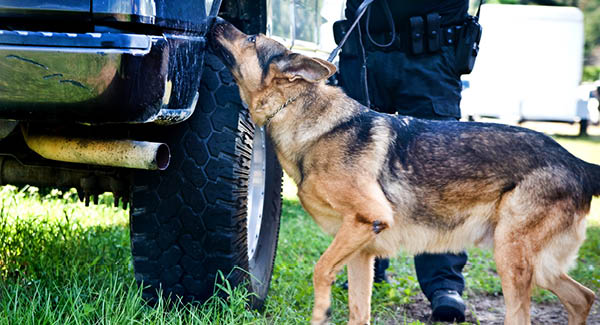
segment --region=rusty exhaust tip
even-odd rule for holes
[[[53,135],[48,135],[30,134],[24,129],[23,131],[24,139],[28,147],[35,152],[46,159],[75,163],[130,168],[150,170],[163,170],[168,167],[170,160],[170,148],[164,143],[129,140],[116,140],[75,138]]]
[[[156,161],[157,169],[160,170],[164,170],[169,166],[170,160],[170,151],[169,146],[163,143],[158,146],[156,154]]]

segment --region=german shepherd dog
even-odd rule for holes
[[[506,305],[505,324],[530,324],[530,296],[533,284],[548,289],[557,295],[568,311],[569,324],[584,324],[595,298],[594,293],[569,277],[566,273],[585,237],[585,217],[589,211],[592,196],[600,195],[600,166],[587,163],[575,157],[550,138],[540,133],[518,127],[487,123],[434,121],[378,113],[367,108],[325,82],[336,70],[334,65],[326,61],[293,53],[277,42],[262,35],[246,35],[224,20],[218,20],[208,35],[211,46],[233,75],[254,123],[267,128],[282,167],[296,181],[300,203],[323,230],[335,237],[316,264],[313,273],[314,303],[311,324],[327,323],[330,313],[330,292],[336,275],[346,264],[348,269],[350,325],[370,323],[370,304],[374,256],[391,256],[401,249],[411,254],[459,252],[469,245],[492,245]]]

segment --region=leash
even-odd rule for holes
[[[332,52],[326,61],[332,62],[338,54],[341,49],[358,23],[359,23],[360,19],[364,14],[369,7],[375,0],[364,0],[359,6],[355,12],[356,17],[354,21],[336,48]],[[362,57],[361,77],[361,81],[363,85],[364,93],[363,95],[366,100],[367,107],[370,107],[370,98],[368,88],[367,78],[366,55],[362,39],[362,34],[360,28],[358,29],[359,37],[358,41],[360,45]],[[391,42],[395,41],[393,38]],[[392,24],[393,26],[393,19]]]
[[[358,23],[360,19],[363,15],[371,3],[372,3],[376,0],[364,0],[357,9],[355,14],[356,18],[353,23],[348,30],[338,46],[334,49],[326,61],[332,62],[338,54],[338,53]]]
[[[375,0],[364,0],[359,6],[355,12],[356,17],[354,21],[338,45],[331,53],[327,60],[327,61],[332,62],[334,60],[354,29],[358,24],[361,18],[370,6]],[[368,88],[367,78],[366,55],[362,39],[362,33],[359,27],[358,31],[359,35],[359,42],[361,50],[362,58],[363,63],[361,69],[361,82],[363,83],[364,95],[366,102],[367,107],[370,107],[370,98]],[[390,44],[394,42],[395,36],[395,31],[394,36],[390,42]],[[392,26],[394,26],[393,19],[391,21]],[[391,13],[388,17],[391,18]],[[392,29],[395,30],[395,27]]]
[[[376,45],[376,46],[385,48],[392,45],[396,39],[396,34],[395,25],[392,14],[387,1],[383,1],[382,3],[384,7],[384,11],[390,27],[391,31],[391,38],[389,42],[384,44],[379,43],[374,40],[371,35],[370,30],[371,7],[368,8],[367,13],[367,19],[365,24],[366,30],[366,34],[370,42]]]

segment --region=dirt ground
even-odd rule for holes
[[[503,324],[504,314],[505,311],[503,297],[499,296],[482,295],[476,296],[471,295],[466,299],[467,307],[467,313],[466,322],[472,324],[489,324],[494,325],[499,324]],[[538,303],[532,302],[532,324],[567,324],[567,313],[559,301],[544,303]],[[433,324],[430,318],[431,312],[429,304],[424,295],[420,294],[410,304],[402,306],[398,308],[398,313],[406,316],[406,321],[420,321],[429,324]],[[589,325],[600,324],[600,298],[597,297],[587,321]]]

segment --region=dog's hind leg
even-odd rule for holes
[[[585,237],[585,221],[584,217],[587,213],[586,210],[571,218],[577,222],[566,230],[555,236],[551,244],[545,247],[541,252],[536,270],[535,279],[538,286],[549,290],[556,294],[568,312],[569,316],[569,325],[576,325],[585,324],[589,313],[595,298],[595,294],[590,290],[569,277],[566,273],[568,266],[574,262],[578,250]]]
[[[501,279],[502,287],[506,309],[504,325],[521,325],[530,324],[530,298],[533,281],[533,266],[530,259],[529,245],[523,240],[509,235],[511,229],[503,229],[502,225],[498,225],[495,235],[494,254],[498,273]]]
[[[545,288],[551,291],[558,296],[560,300],[568,311],[568,325],[581,325],[586,324],[586,320],[595,298],[595,294],[589,289],[585,287],[568,276],[567,274],[563,273]]]
[[[350,317],[349,324],[356,324],[361,325],[368,324],[370,319],[370,307],[374,268],[374,255],[365,251],[361,251],[351,258],[347,264],[348,270],[348,277],[349,311]]]
[[[577,179],[567,170],[557,167],[537,169],[521,180],[513,190],[506,193],[498,204],[497,224],[494,233],[494,251],[498,274],[501,278],[506,307],[505,324],[530,324],[530,302],[531,288],[535,285],[550,289],[555,292],[567,307],[571,319],[576,320],[583,316],[572,316],[573,312],[580,313],[588,310],[589,295],[571,280],[563,275],[568,268],[569,262],[574,260],[577,250],[584,239],[585,233],[584,215],[589,211],[589,204],[580,200],[586,196],[581,191]]]

